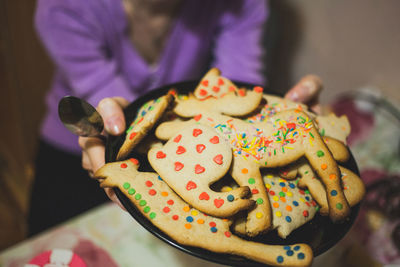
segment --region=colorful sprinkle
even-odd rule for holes
[[[150,211],[150,207],[149,206],[145,206],[147,207],[144,207],[143,211],[144,213],[148,213]]]
[[[283,263],[284,259],[282,256],[278,256],[277,259],[278,264],[279,263]]]
[[[319,157],[323,157],[325,155],[323,151],[322,150],[318,150],[320,151],[317,151],[317,156]]]
[[[340,210],[343,208],[343,204],[339,203],[337,203],[336,206],[337,209]]]
[[[258,198],[258,199],[256,200],[257,204],[261,205],[259,204],[263,204],[263,202],[264,202],[262,198]]]
[[[248,181],[249,184],[255,184],[255,179],[253,178],[249,178]]]
[[[256,218],[259,219],[261,219],[263,217],[263,213],[259,212],[256,213]]]
[[[153,219],[156,217],[156,213],[152,212],[149,214],[149,216],[152,220]]]
[[[331,196],[337,196],[337,191],[335,190],[333,190],[330,192]]]
[[[192,216],[187,216],[186,219],[187,222],[193,222],[194,220]]]
[[[321,169],[324,170],[328,169],[327,168],[327,163],[326,165],[325,163],[321,165]]]
[[[227,196],[227,200],[230,202],[234,201],[234,196],[230,194],[230,195]]]
[[[129,189],[130,187],[130,183],[125,182],[123,185],[124,190],[125,189]]]

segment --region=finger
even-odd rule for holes
[[[109,133],[113,135],[120,135],[124,131],[125,127],[125,120],[123,111],[122,106],[126,104],[123,102],[122,98],[103,98],[99,103],[97,109],[104,121],[105,130]]]
[[[101,139],[92,137],[80,137],[79,140],[79,144],[84,152],[83,153],[89,159],[85,159],[86,165],[86,166],[90,166],[90,170],[94,173],[101,167],[105,164],[105,147],[103,142]]]
[[[115,193],[113,189],[109,188],[106,188],[104,189],[108,197],[122,209],[125,211],[127,210],[125,208],[119,200]]]
[[[293,87],[293,88],[289,90],[285,96],[285,98],[291,99],[293,101],[299,102],[306,103],[316,98],[322,89],[323,85],[321,80],[318,76],[314,75],[308,75],[304,77]]]

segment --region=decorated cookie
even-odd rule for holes
[[[292,109],[307,111],[307,106],[303,104],[291,101],[291,100],[277,96],[268,94],[263,94],[263,97],[266,103],[261,108],[257,113],[252,115],[245,119],[247,122],[254,123],[264,122],[266,120],[277,113],[285,110]]]
[[[313,199],[308,190],[303,190],[296,186],[297,181],[288,181],[272,174],[264,174],[263,179],[268,192],[268,196],[272,207],[273,228],[276,228],[280,237],[285,238],[293,231],[312,219],[319,208],[315,200]]]
[[[265,264],[276,266],[310,266],[313,257],[311,248],[305,244],[295,244],[286,246],[276,245],[270,245],[244,240],[232,234],[229,227],[232,222],[226,219],[221,219],[207,215],[185,203],[156,173],[144,172],[138,172],[138,162],[134,158],[126,161],[109,163],[98,170],[95,175],[101,182],[101,187],[117,187],[128,197],[133,204],[150,222],[177,242],[183,245],[193,246],[219,253],[227,253],[239,255]]]
[[[290,181],[283,179],[278,175],[273,172],[267,171],[269,172],[263,172],[262,176],[268,195],[269,201],[271,205],[272,215],[272,229],[276,229],[280,237],[285,238],[294,230],[300,227],[309,221],[313,219],[316,213],[319,209],[317,202],[313,199],[308,190],[303,190],[297,186],[299,178]],[[244,235],[246,234],[245,226],[246,222],[246,218],[243,214],[242,216],[236,216],[233,227],[234,231],[239,234]],[[229,183],[221,187],[221,191],[228,192],[237,187],[236,183]]]
[[[154,100],[149,101],[140,108],[135,119],[126,131],[126,136],[125,140],[120,149],[117,156],[117,159],[122,159],[128,156],[132,150],[143,138],[151,129],[156,123],[172,101],[173,99],[172,94],[168,92],[168,94]]]
[[[321,207],[320,212],[323,215],[327,215],[329,212],[329,205],[327,199],[327,192],[317,175],[306,161],[302,160],[296,164],[298,167],[298,171],[300,178],[298,182],[298,186],[302,188],[307,188],[313,197],[319,205]],[[345,196],[350,206],[353,206],[357,204],[361,201],[365,194],[365,187],[363,183],[359,177],[355,174],[349,170],[341,166],[339,166],[341,173],[341,178],[343,190]],[[330,191],[330,196],[336,196],[337,192],[335,191]]]
[[[346,140],[350,133],[351,128],[347,116],[343,115],[341,117],[337,117],[334,113],[330,113],[329,115],[325,116],[317,116],[315,119],[317,126],[319,129],[321,135],[323,136],[327,136],[332,137],[346,144]]]
[[[154,148],[149,151],[148,156],[149,161],[154,170],[160,175],[165,182],[187,202],[194,207],[213,216],[222,217],[230,216],[241,210],[246,209],[253,205],[253,201],[243,198],[249,194],[249,187],[241,187],[229,193],[215,192],[210,189],[210,185],[218,180],[226,174],[231,166],[232,158],[232,151],[228,143],[210,127],[203,125],[192,123],[180,131],[174,136],[161,148]]]
[[[221,76],[220,70],[216,68],[211,68],[205,75],[201,80],[197,87],[196,87],[194,91],[194,95],[197,99],[202,100],[210,97],[219,98],[223,97],[229,92],[237,92],[238,88],[230,80],[226,78]]]
[[[234,92],[229,92],[220,98],[209,98],[202,100],[197,99],[194,95],[190,95],[186,98],[179,99],[178,97],[176,100],[176,104],[174,108],[174,112],[180,116],[187,118],[196,116],[196,115],[206,111],[219,113],[234,116],[241,116],[246,115],[254,111],[259,105],[262,99],[262,94],[263,88],[255,86],[253,90],[240,89],[237,94]]]

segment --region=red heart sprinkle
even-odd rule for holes
[[[146,181],[145,183],[147,187],[150,187],[154,184],[150,181]]]
[[[194,119],[195,121],[199,121],[201,119],[202,115],[200,114],[199,114],[195,116]]]
[[[224,85],[224,80],[221,78],[219,78],[218,81],[218,85]]]
[[[231,86],[230,86],[228,90],[231,92],[235,91],[236,90],[235,87]]]
[[[262,93],[263,92],[263,88],[259,86],[255,86],[254,89],[254,91],[258,93]]]
[[[138,165],[139,164],[138,160],[134,158],[131,158],[129,159],[133,164]]]
[[[166,156],[166,154],[161,151],[158,151],[156,155],[156,158],[160,158],[159,159],[167,157]]]
[[[137,135],[137,132],[132,132],[129,137],[130,141],[131,140]]]
[[[202,192],[199,196],[199,199],[202,200],[209,200],[210,197],[209,196],[206,192]]]
[[[186,152],[186,149],[182,146],[178,146],[177,151],[176,149],[176,154],[182,154]]]
[[[200,89],[199,93],[202,97],[203,96],[207,95],[207,91],[204,89]]]
[[[197,128],[193,130],[193,136],[196,137],[201,134],[202,134],[202,130],[201,129],[197,129]]]
[[[122,168],[127,168],[127,164],[125,163],[123,163],[119,166]]]
[[[211,89],[215,92],[218,93],[220,90],[220,88],[216,86],[215,86]]]
[[[203,173],[205,170],[206,169],[199,164],[198,163],[195,167],[195,173],[198,174]]]
[[[175,167],[175,171],[179,171],[185,166],[180,162],[176,162],[174,163]]]
[[[206,148],[205,145],[201,144],[198,144],[196,147],[196,149],[198,153],[202,153],[205,148]]]
[[[182,136],[180,133],[179,135],[175,137],[173,141],[177,143],[181,140]]]
[[[223,156],[220,154],[216,155],[213,159],[213,161],[219,165],[223,164]]]
[[[196,182],[195,184],[193,181],[189,181],[186,186],[187,191],[188,190],[191,190],[197,188]]]
[[[208,80],[203,80],[201,83],[202,85],[207,87],[209,83]]]
[[[214,144],[218,144],[219,142],[219,140],[218,136],[215,136],[209,140],[210,142]]]
[[[246,91],[244,89],[240,89],[238,92],[239,96],[245,97],[244,96],[246,95]]]
[[[222,199],[214,199],[214,205],[218,208],[219,208],[224,204],[224,200]]]

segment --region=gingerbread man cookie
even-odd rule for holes
[[[156,173],[144,172],[138,172],[138,162],[134,158],[126,161],[109,163],[98,170],[95,175],[100,181],[100,187],[117,187],[127,196],[135,207],[155,226],[182,245],[194,246],[219,253],[227,253],[239,255],[262,263],[274,266],[311,266],[313,257],[311,248],[305,244],[296,244],[284,246],[278,245],[270,245],[244,240],[232,234],[229,227],[233,221],[221,219],[206,215],[198,210],[191,207],[180,198]]]
[[[253,201],[242,198],[249,194],[249,187],[241,187],[229,193],[214,192],[210,189],[210,185],[218,180],[226,174],[230,167],[232,159],[232,151],[228,143],[210,127],[203,125],[193,123],[183,129],[173,137],[161,148],[151,149],[148,154],[148,158],[150,163],[153,168],[173,190],[179,194],[183,199],[194,207],[213,216],[222,217],[230,216],[243,209],[247,209],[253,205]]]

